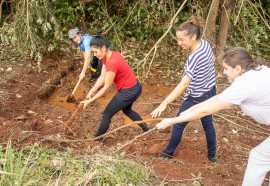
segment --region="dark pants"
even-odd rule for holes
[[[102,60],[100,60],[95,56],[94,55],[91,63],[91,74],[92,78],[98,78],[100,76],[102,68]]]
[[[201,119],[201,120],[206,136],[208,151],[208,157],[211,157],[215,156],[216,152],[216,136],[214,126],[212,120],[212,115],[209,115],[202,118]],[[170,155],[172,155],[175,150],[180,143],[182,136],[182,134],[188,122],[184,122],[182,123],[173,125],[173,129],[171,137],[168,145],[163,152],[164,153]],[[195,105],[208,99],[216,95],[216,90],[214,86],[211,90],[204,94],[200,97],[196,98],[194,98],[190,96],[184,101],[177,115],[178,116],[184,111]]]
[[[141,94],[142,90],[141,84],[137,81],[136,85],[134,87],[127,89],[123,89],[119,90],[109,103],[106,108],[103,114],[103,116],[98,130],[95,136],[99,136],[105,133],[109,128],[110,123],[113,116],[114,115],[121,110],[122,110],[124,114],[134,121],[141,121],[142,119],[140,115],[131,108],[133,104],[138,98]],[[143,124],[139,124],[143,131],[145,131],[149,130],[146,124],[144,122]]]

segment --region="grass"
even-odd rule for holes
[[[6,147],[0,147],[0,186],[19,185],[152,185],[153,177],[154,174],[151,168],[144,165],[141,165],[132,161],[124,159],[124,156],[118,156],[106,155],[99,153],[88,156],[90,155],[79,156],[74,154],[72,148],[67,148],[67,152],[60,152],[54,149],[47,149],[40,146],[30,146],[20,150],[15,150],[12,146],[11,142],[9,142]]]

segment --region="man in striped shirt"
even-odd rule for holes
[[[206,40],[201,39],[202,27],[204,22],[202,18],[192,16],[189,20],[181,24],[176,30],[176,35],[178,44],[181,48],[192,51],[188,58],[184,67],[184,70],[181,81],[177,86],[163,102],[151,113],[152,117],[158,117],[166,109],[167,105],[173,101],[178,97],[184,94],[184,101],[179,110],[177,116],[194,105],[204,101],[216,95],[216,90],[215,85],[216,83],[214,65],[212,49]],[[208,158],[212,163],[216,162],[216,136],[211,114],[202,118],[201,119],[202,124],[205,131],[208,151]],[[166,158],[171,158],[175,150],[180,143],[184,129],[188,122],[182,122],[184,123],[174,124],[172,134],[169,143],[165,149],[159,156]]]

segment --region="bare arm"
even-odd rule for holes
[[[88,68],[89,68],[90,62],[92,57],[91,56],[91,52],[89,51],[85,52],[83,52],[84,57],[84,61],[83,68],[80,74],[80,78],[83,79],[85,76],[85,74]]]
[[[116,75],[115,72],[106,72],[105,77],[104,85],[92,98],[91,96],[89,100],[82,101],[81,103],[84,103],[84,108],[88,106],[87,105],[99,98],[106,93],[108,89],[112,86],[115,76]],[[98,82],[95,84],[96,85]],[[103,69],[102,70],[103,72]]]
[[[162,112],[166,109],[167,105],[183,94],[187,88],[190,82],[190,79],[186,74],[182,79],[181,81],[176,87],[166,98],[150,115],[153,117],[155,117],[160,116]]]
[[[91,99],[89,98],[92,97],[92,96],[98,89],[104,85],[106,74],[106,65],[103,64],[101,74],[94,85],[91,89],[86,97],[87,99]]]
[[[174,124],[179,123],[196,120],[205,116],[213,114],[219,111],[227,108],[233,105],[233,104],[225,102],[219,99],[219,95],[217,95],[205,101],[200,103],[181,113],[180,116],[173,118],[168,118],[163,120],[159,123],[157,125],[158,129],[164,129]]]

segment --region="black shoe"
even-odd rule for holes
[[[99,78],[91,77],[90,80],[90,82],[93,82],[97,80]]]
[[[139,124],[139,125],[143,131],[144,132],[145,132],[149,131],[149,127],[145,124]]]
[[[165,159],[172,159],[172,155],[167,154],[163,152],[162,151],[159,155],[159,157],[161,157]]]
[[[213,163],[217,162],[216,161],[216,156],[208,156],[208,160]]]
[[[95,72],[97,73],[92,73],[90,80],[92,82],[96,81],[99,77],[100,75],[100,73]]]
[[[149,131],[149,128],[147,127],[143,128],[142,127],[143,132],[145,132]]]

